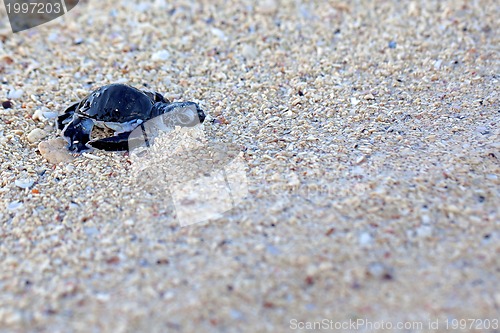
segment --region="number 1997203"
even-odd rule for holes
[[[31,3],[16,3],[12,4],[10,3],[6,3],[6,9],[8,14],[57,14],[61,13],[63,10],[61,3],[52,3],[35,2]]]

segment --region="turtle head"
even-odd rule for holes
[[[156,103],[152,108],[157,109],[152,112],[162,116],[164,124],[172,126],[176,126],[191,127],[203,123],[206,117],[205,113],[199,106],[199,105],[193,102],[176,102],[172,103]]]

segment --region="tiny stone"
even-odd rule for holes
[[[365,173],[365,169],[364,169],[360,166],[356,166],[354,167],[353,167],[351,171],[352,175],[358,176],[360,175],[364,175]]]
[[[478,126],[480,127],[476,127],[476,132],[477,132],[483,135],[489,134],[490,132],[488,128],[484,126]]]
[[[56,138],[58,139],[53,139],[45,141],[40,142],[38,148],[42,156],[49,162],[55,164],[62,162],[68,162],[74,159],[74,158],[68,151],[66,147],[68,143],[64,139],[60,138]]]
[[[98,234],[99,234],[99,230],[95,227],[84,227],[83,229],[84,233],[88,236],[94,236]]]
[[[429,216],[430,215],[422,215],[421,220],[422,223],[425,224],[430,224],[431,220]]]
[[[2,315],[2,322],[9,326],[19,325],[22,321],[23,317],[20,311],[5,311],[0,312]]]
[[[240,320],[244,318],[244,316],[240,311],[233,309],[231,309],[230,312],[230,314],[233,319]]]
[[[370,94],[365,95],[364,98],[366,100],[373,100],[375,99],[374,95],[370,93]]]
[[[48,119],[53,119],[57,117],[58,115],[58,113],[57,112],[47,111],[43,111],[43,117],[44,117]]]
[[[19,99],[24,93],[24,91],[20,89],[17,90],[13,89],[12,91],[11,89],[7,95],[7,98],[10,99]]]
[[[23,203],[17,201],[13,201],[15,202],[12,202],[7,205],[7,209],[10,211],[14,211],[19,209],[22,208],[23,204]]]
[[[434,142],[436,139],[436,135],[430,135],[425,138],[427,141]]]
[[[316,141],[317,139],[314,135],[310,135],[305,139],[308,141]]]
[[[359,157],[358,157],[355,162],[355,164],[359,164],[363,163],[366,159],[366,157],[367,156],[363,155]]]
[[[4,56],[0,58],[1,63],[2,62],[4,62],[9,65],[10,65],[14,63],[14,61],[10,56],[4,55]],[[1,47],[1,43],[0,45]]]
[[[391,41],[388,43],[388,47],[392,49],[396,48],[397,44],[395,41]]]
[[[110,295],[106,293],[97,293],[96,295],[96,299],[100,301],[101,302],[105,302],[109,301],[110,297]]]
[[[54,32],[50,33],[47,39],[48,41],[53,42],[58,41],[56,40],[60,37],[59,36],[57,32]]]
[[[126,220],[124,223],[126,226],[133,226],[135,222],[131,219]]]
[[[274,14],[278,9],[278,5],[277,1],[273,0],[263,0],[257,5],[257,9],[260,13],[265,14]]]
[[[276,255],[280,254],[280,250],[274,246],[272,245],[267,245],[266,248],[267,253],[271,254],[272,255]]]
[[[289,186],[299,186],[301,184],[299,179],[296,173],[292,173],[287,177],[289,178],[288,183]]]
[[[245,58],[250,59],[251,59],[255,58],[258,54],[258,50],[254,47],[253,46],[248,44],[244,44],[242,48],[242,54]]]
[[[389,267],[384,264],[379,262],[375,262],[368,265],[367,269],[367,273],[368,275],[378,279],[383,279],[388,280],[392,279],[393,275],[392,268]]]
[[[359,244],[363,246],[368,245],[372,242],[373,238],[372,237],[368,232],[363,232],[359,237]]]
[[[428,225],[420,225],[416,230],[416,232],[417,236],[422,237],[428,237],[432,236],[432,231],[433,233],[432,227]]]
[[[25,179],[19,179],[15,180],[15,185],[23,189],[29,188],[34,184],[34,180],[29,178]]]
[[[170,52],[166,50],[161,50],[154,53],[153,54],[151,58],[154,61],[163,61],[167,60],[170,56]]]
[[[34,143],[39,141],[46,137],[48,134],[44,130],[37,128],[36,128],[30,132],[27,136],[27,140],[31,143]]]
[[[217,37],[222,40],[226,40],[226,36],[224,32],[220,29],[216,28],[212,28],[211,30],[213,34]]]
[[[38,121],[42,121],[46,120],[46,119],[43,114],[43,111],[41,109],[37,109],[34,113],[32,117],[33,120]]]
[[[9,109],[13,107],[13,105],[11,101],[9,100],[4,101],[2,103],[2,107],[5,109]]]

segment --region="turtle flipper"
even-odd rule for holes
[[[77,102],[72,105],[66,109],[64,113],[57,118],[57,126],[59,130],[63,130],[67,123],[69,123],[80,102]]]
[[[98,149],[110,151],[128,151],[133,150],[140,147],[145,147],[149,148],[153,141],[155,136],[148,135],[148,131],[143,124],[141,124],[131,131],[127,131],[115,134],[115,136],[94,140],[88,143],[92,147]]]
[[[128,140],[131,132],[123,132],[111,137],[104,138],[91,141],[88,143],[91,147],[102,150],[111,151],[127,151],[129,148],[129,144]]]
[[[86,145],[90,140],[90,135],[92,131],[94,125],[94,121],[87,118],[73,117],[72,121],[65,125],[65,126],[61,134],[69,141],[68,150],[80,152],[90,148]]]

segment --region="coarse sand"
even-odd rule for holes
[[[495,0],[397,1],[209,0],[104,1],[83,1],[66,15],[39,27],[12,34],[3,5],[0,10],[0,216],[0,332],[278,332],[319,330],[318,322],[331,331],[380,331],[401,332],[452,331],[460,320],[468,320],[464,331],[499,332],[500,311],[500,88],[500,4]],[[54,125],[54,117],[96,88],[115,81],[159,91],[172,101],[195,101],[209,116],[195,135],[176,128],[176,139],[156,146],[155,155],[95,151],[73,156],[65,151]],[[170,173],[178,163],[186,173]],[[366,324],[353,328],[348,323]]]

